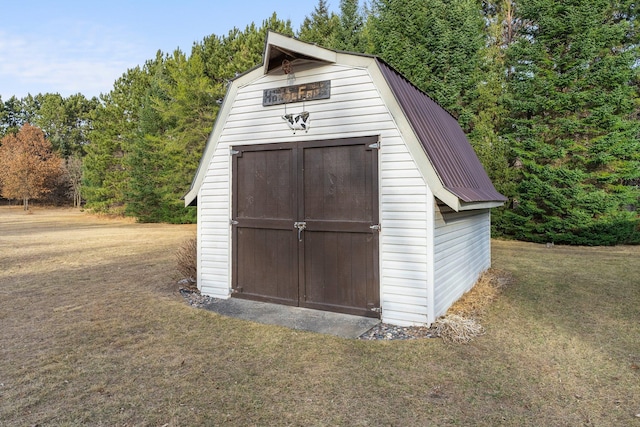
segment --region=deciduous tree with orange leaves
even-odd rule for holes
[[[8,134],[3,137],[0,143],[0,193],[4,198],[22,200],[25,211],[29,209],[29,200],[39,198],[50,191],[57,177],[62,173],[63,161],[61,157],[53,151],[51,142],[46,139],[42,130],[27,123],[22,126],[17,134]]]

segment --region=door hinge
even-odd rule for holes
[[[380,144],[378,141],[377,143],[371,144],[368,146],[370,149],[380,149]]]
[[[371,225],[369,228],[373,231],[379,231],[381,230],[381,226],[378,224],[374,225]]]
[[[241,153],[240,151],[232,149],[230,149],[230,155],[237,155]]]
[[[238,221],[231,219],[229,221],[230,225],[238,225]]]
[[[382,310],[381,307],[374,307],[370,309],[372,311],[376,313],[380,314]]]

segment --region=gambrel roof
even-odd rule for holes
[[[270,32],[266,40],[263,63],[232,81],[210,136],[190,191],[185,196],[185,205],[197,205],[197,195],[221,132],[239,87],[249,84],[256,79],[273,71],[285,60],[302,60],[316,62],[320,65],[329,64],[341,64],[366,67],[383,97],[388,108],[399,127],[408,148],[435,196],[455,211],[496,207],[502,205],[507,199],[495,189],[464,133],[454,117],[427,95],[412,84],[392,67],[378,57],[346,52],[335,51],[300,41],[278,33]]]
[[[506,201],[505,197],[496,191],[464,133],[455,118],[426,94],[413,85],[398,72],[379,58],[376,58],[378,65],[420,142],[433,165],[445,189],[456,195],[465,203],[500,201]]]

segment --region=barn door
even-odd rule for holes
[[[300,258],[304,260],[301,268],[304,272],[304,298],[300,298],[303,306],[362,315],[374,315],[373,309],[379,307],[378,294],[378,232],[371,228],[378,224],[377,187],[377,150],[368,147],[378,139],[352,139],[308,144],[302,147],[299,173],[302,177],[299,216],[306,224]]]
[[[378,253],[378,233],[375,227],[378,223],[377,152],[372,146],[378,138],[354,138],[356,139],[236,147],[233,163],[233,223],[234,271],[233,278],[234,296],[375,317],[379,306]]]
[[[298,306],[299,293],[298,288],[298,263],[297,236],[292,231],[293,224],[297,219],[297,177],[295,144],[270,144],[257,146],[244,146],[235,149],[232,166],[233,192],[233,264],[232,283],[234,295],[249,298],[269,301]]]

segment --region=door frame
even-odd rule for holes
[[[380,236],[379,232],[380,216],[379,150],[379,135],[369,136],[306,141],[283,142],[275,143],[236,145],[231,147],[231,192],[230,205],[232,231],[231,236],[231,296],[235,297],[338,312],[371,317],[380,317],[381,296],[380,281]],[[354,309],[348,306],[338,306],[319,303],[306,303],[305,248],[306,244],[297,244],[295,260],[297,267],[297,284],[298,296],[297,301],[287,301],[265,295],[252,294],[248,295],[238,292],[238,230],[235,210],[238,205],[238,158],[242,156],[242,151],[269,151],[292,148],[293,164],[291,177],[295,185],[295,198],[297,202],[293,213],[295,221],[303,221],[305,216],[304,149],[312,148],[348,146],[350,145],[366,145],[365,150],[371,153],[372,159],[365,162],[365,174],[372,187],[371,198],[371,224],[358,224],[359,233],[366,232],[375,233],[375,244],[371,270],[367,270],[367,280],[373,280],[375,291],[375,301],[367,304],[366,309]],[[291,233],[296,235],[297,241],[297,232],[295,228],[291,228]],[[371,229],[374,225],[379,227]]]

